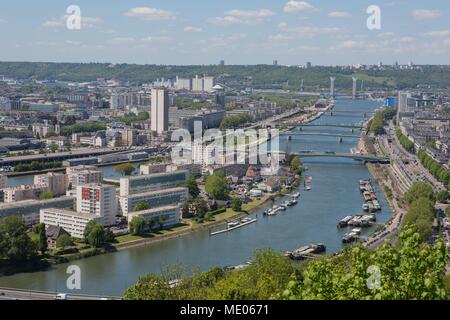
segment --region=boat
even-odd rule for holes
[[[357,234],[352,232],[350,233],[345,234],[343,238],[342,237],[342,242],[345,243],[350,243],[355,242],[359,238]]]
[[[360,235],[362,230],[360,229],[362,228],[355,228],[353,229],[352,229],[351,233],[353,233],[359,235]]]
[[[349,221],[353,219],[353,216],[346,216],[346,217],[339,221],[338,226],[338,227],[343,228],[347,226]]]
[[[232,228],[237,226],[241,223],[237,221],[232,221],[234,222],[230,222],[227,224],[227,228]]]
[[[311,189],[311,187],[310,186],[306,186],[305,190],[308,191],[312,190]]]
[[[369,211],[369,205],[366,203],[365,202],[362,206],[363,211]]]
[[[285,256],[290,258],[293,260],[302,260],[306,258],[311,258],[315,257],[313,255],[324,253],[326,251],[326,247],[325,244],[320,243],[318,244],[310,244],[299,248],[293,251],[287,251],[285,252]]]
[[[299,198],[300,197],[300,193],[298,192],[294,193],[289,195],[294,198]]]
[[[281,206],[280,204],[279,210],[284,211],[287,209],[287,206],[286,206],[282,204]]]

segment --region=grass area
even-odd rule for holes
[[[161,231],[156,231],[139,236],[131,235],[131,234],[119,236],[114,239],[120,244],[121,243],[125,243],[143,239],[155,238],[163,236],[169,234],[177,232],[190,228],[192,226],[185,224],[178,226],[169,229],[159,230]]]

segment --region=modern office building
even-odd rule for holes
[[[0,219],[11,215],[15,215],[21,217],[27,225],[31,225],[39,222],[39,218],[40,210],[46,208],[61,208],[73,210],[75,206],[75,197],[68,196],[64,196],[51,199],[41,200],[28,200],[17,202],[0,204]]]
[[[134,207],[138,202],[142,202],[148,204],[151,208],[155,208],[167,206],[172,205],[177,205],[183,202],[187,198],[188,194],[188,189],[183,187],[176,187],[178,188],[173,188],[134,194],[131,194],[127,196],[119,196],[120,212],[125,216],[132,212]]]
[[[94,183],[98,184],[102,182],[103,177],[103,173],[98,167],[94,166],[84,165],[79,165],[81,166],[69,167],[66,170],[66,175],[67,173],[69,187],[75,190],[78,185],[82,185]]]
[[[77,186],[77,200],[76,211],[85,214],[92,214],[100,218],[99,223],[108,226],[115,224],[117,210],[116,187],[110,185],[90,184],[82,185]]]
[[[70,234],[73,238],[83,238],[85,228],[88,223],[93,220],[100,223],[101,218],[94,214],[89,214],[77,212],[75,211],[56,208],[46,208],[40,210],[40,223],[44,223],[46,226],[57,226],[61,227]]]
[[[168,90],[163,87],[157,87],[152,89],[151,94],[152,92],[151,111],[151,130],[155,133],[160,134],[168,130],[169,116],[169,99]]]
[[[52,192],[55,196],[64,195],[67,189],[68,184],[67,182],[67,178],[66,174],[50,172],[48,173],[34,176],[34,185],[47,185],[48,191]]]
[[[166,206],[135,212],[131,212],[127,214],[127,219],[129,223],[134,217],[139,216],[143,217],[147,221],[153,220],[158,224],[160,221],[162,224],[161,228],[167,228],[178,225],[180,222],[180,207],[177,205],[169,205],[171,206]]]
[[[188,179],[189,173],[186,169],[181,171],[169,172],[146,175],[134,176],[128,177],[124,177],[120,179],[120,196],[127,196],[140,193],[177,187],[178,186],[185,183]]]
[[[202,165],[193,163],[190,163],[186,164],[171,164],[167,165],[166,170],[168,172],[174,172],[182,170],[186,170],[188,171],[190,176],[192,176],[196,178],[201,176],[202,174]]]

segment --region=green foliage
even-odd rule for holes
[[[420,149],[417,155],[420,161],[425,168],[437,179],[445,185],[443,186],[447,186],[450,191],[450,171],[449,171],[442,165],[435,160],[427,154],[426,150],[422,149]]]
[[[425,198],[433,202],[435,201],[435,196],[433,190],[433,188],[428,184],[421,182],[416,182],[411,185],[411,186],[406,194],[405,193],[405,198],[406,202],[410,205],[411,204],[416,200],[420,198]]]
[[[177,97],[175,101],[175,106],[180,109],[184,109],[199,110],[206,108],[211,107],[211,103],[207,101],[193,101],[195,100],[187,97]]]
[[[38,234],[39,238],[38,239],[37,246],[38,244],[38,250],[43,254],[47,251],[48,247],[47,240],[45,224],[41,223],[38,224],[33,227],[33,229],[34,233]]]
[[[216,267],[202,273],[198,270],[190,271],[185,267],[177,265],[164,268],[160,275],[150,274],[140,278],[137,283],[125,292],[124,299],[137,300],[173,300],[234,299],[259,299],[263,300],[277,298],[287,284],[291,275],[296,273],[298,266],[293,264],[285,257],[270,250],[259,250],[255,254],[251,265],[243,269],[229,272],[225,272],[220,268]],[[173,280],[178,280],[175,286],[170,286]]]
[[[312,261],[302,275],[304,279],[293,278],[282,295],[285,299],[352,300],[411,300],[418,299],[423,300],[446,299],[446,294],[443,282],[443,277],[445,273],[445,265],[448,259],[446,250],[442,240],[438,240],[434,247],[422,244],[418,233],[412,228],[406,228],[400,234],[400,244],[397,248],[387,243],[373,252],[359,245],[345,249],[341,255]],[[368,283],[374,284],[370,266],[379,267],[380,275],[380,286],[369,289]]]
[[[119,164],[115,166],[115,171],[123,175],[124,176],[129,176],[135,171],[135,167],[130,163],[122,163],[124,164]]]
[[[448,206],[445,211],[445,212],[448,218],[449,216],[450,218],[450,206]]]
[[[226,200],[228,197],[228,188],[225,176],[221,173],[217,172],[212,175],[206,178],[205,189],[212,198],[216,200]]]
[[[145,233],[147,226],[147,224],[145,218],[141,216],[136,216],[132,218],[132,219],[129,223],[129,229],[131,234],[134,235],[141,235]]]
[[[446,203],[450,196],[449,192],[447,191],[441,191],[437,193],[436,198],[438,202],[442,203]]]
[[[376,112],[372,121],[369,128],[370,132],[378,135],[384,133],[383,125],[384,126],[386,122],[386,121],[391,120],[396,114],[397,110],[395,109],[390,108],[386,108],[384,109]]]
[[[246,113],[241,114],[228,116],[227,116],[223,119],[220,125],[220,129],[222,130],[227,129],[236,129],[243,125],[251,120],[249,115]]]
[[[91,230],[87,236],[87,243],[93,247],[97,248],[103,245],[105,241],[105,231],[102,225],[98,224],[96,224]]]
[[[142,211],[150,209],[150,205],[147,203],[142,201],[138,201],[140,202],[137,202],[135,206],[134,205],[133,210],[134,212],[138,211]]]
[[[200,193],[200,190],[196,181],[194,177],[192,176],[190,176],[187,181],[186,183],[186,187],[187,187],[189,191],[189,195],[194,199],[197,198]]]
[[[102,130],[106,130],[107,126],[105,122],[97,121],[93,121],[84,123],[80,124],[76,124],[67,126],[62,126],[61,129],[61,135],[68,136],[69,136],[74,133],[90,132],[94,132]]]
[[[232,200],[231,205],[232,209],[236,212],[238,212],[242,211],[242,203],[241,199],[240,199],[236,197],[235,196]]]
[[[399,141],[403,148],[409,152],[413,152],[414,150],[414,143],[410,140],[402,133],[400,129],[397,129],[396,134]]]
[[[56,241],[56,248],[61,249],[63,249],[72,244],[72,240],[70,236],[68,234],[64,234],[60,236],[59,236]]]
[[[289,163],[291,171],[295,174],[301,174],[303,170],[303,166],[301,162],[300,157],[296,156],[292,156]]]
[[[55,194],[53,192],[49,191],[44,191],[46,192],[42,192],[39,196],[39,199],[42,200],[51,199],[55,197]]]
[[[434,202],[432,202],[427,198],[422,197],[418,198],[411,203],[405,216],[403,222],[403,226],[410,225],[415,225],[419,234],[421,239],[424,241],[428,240],[432,234],[432,224],[435,217]]]
[[[58,168],[62,168],[62,162],[40,162],[34,161],[30,163],[32,164],[21,164],[23,163],[18,164],[14,167],[14,171],[17,172],[37,171],[42,170]]]
[[[14,264],[23,263],[37,257],[37,247],[36,245],[27,234],[27,228],[22,219],[16,216],[9,216],[0,220],[0,265],[3,263],[15,265]]]
[[[143,121],[148,120],[150,116],[148,112],[144,111],[140,112],[139,111],[138,115],[128,115],[123,117],[115,118],[116,121],[125,123],[125,124],[129,125],[133,122]]]

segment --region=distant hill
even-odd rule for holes
[[[231,65],[221,66],[217,65],[191,66],[148,65],[92,63],[51,63],[29,62],[0,62],[0,75],[22,79],[56,80],[67,81],[91,81],[100,78],[125,80],[136,84],[153,81],[159,78],[174,79],[177,75],[181,77],[192,77],[198,74],[205,74],[221,78],[228,78],[228,81],[235,80],[243,86],[250,85],[255,88],[299,88],[303,79],[306,91],[310,88],[329,88],[329,76],[335,76],[337,89],[341,88],[350,89],[352,84],[351,76],[356,75],[360,80],[364,80],[364,88],[381,89],[389,90],[394,89],[416,88],[418,86],[430,86],[434,88],[450,88],[450,66],[425,66],[420,70],[404,70],[364,71],[354,72],[350,70],[341,70],[335,67],[314,67],[307,69],[295,67],[263,65]]]

